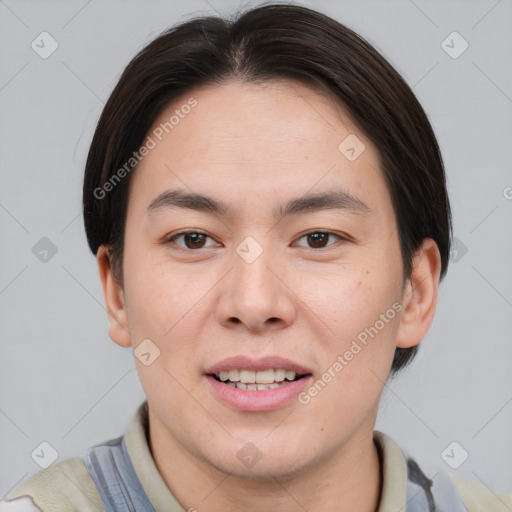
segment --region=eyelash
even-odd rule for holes
[[[314,230],[303,234],[297,239],[300,240],[308,235],[317,234],[323,234],[333,236],[337,238],[341,241],[349,241],[348,237],[341,235],[331,231],[325,230]],[[194,234],[203,235],[213,240],[213,238],[206,234],[200,231],[184,231],[175,234],[164,242],[167,244],[170,243],[175,243],[175,240],[182,236]],[[207,247],[202,247],[197,249],[193,249],[181,246],[177,244],[180,250],[189,251],[193,251],[195,252]],[[318,248],[308,247],[305,248],[317,251],[324,249],[327,249],[334,244],[330,244],[325,247]]]

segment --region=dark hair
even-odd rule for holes
[[[442,157],[430,122],[411,89],[393,67],[364,39],[353,31],[327,16],[306,7],[286,4],[272,4],[257,7],[238,14],[230,20],[212,16],[195,18],[167,30],[143,49],[127,66],[104,108],[95,131],[86,163],[83,191],[83,210],[86,234],[91,251],[96,254],[100,245],[105,244],[109,247],[114,278],[123,285],[122,259],[130,172],[120,173],[144,141],[156,118],[169,103],[195,87],[221,83],[233,78],[248,82],[264,82],[270,80],[294,79],[333,95],[344,105],[359,128],[377,147],[396,216],[405,278],[410,276],[414,254],[425,238],[431,238],[437,243],[441,258],[441,279],[446,274],[451,240],[451,216]],[[418,346],[406,349],[396,349],[391,371],[395,373],[412,361]]]

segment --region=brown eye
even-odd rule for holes
[[[212,239],[208,235],[198,232],[187,232],[183,233],[179,233],[175,235],[168,240],[168,244],[172,242],[182,248],[194,250],[200,249],[211,246],[213,244],[207,245],[206,244],[207,239]],[[181,244],[176,241],[180,239],[184,240]]]
[[[315,233],[309,234],[307,235],[308,243],[314,248],[319,248],[325,247],[327,242],[329,238],[329,233],[317,232]]]
[[[205,235],[198,233],[193,233],[189,234],[185,234],[184,237],[185,244],[188,248],[195,249],[203,247],[206,238]]]
[[[316,249],[320,249],[327,248],[334,243],[328,243],[331,237],[339,240],[343,240],[343,237],[332,232],[316,231],[303,235],[300,240],[305,238],[307,242],[306,247]],[[305,245],[299,244],[303,246]]]

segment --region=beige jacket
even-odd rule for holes
[[[48,468],[38,472],[8,494],[0,504],[0,512],[97,512],[106,510],[81,456],[54,463]],[[147,400],[140,405],[125,434],[125,439],[128,453],[138,478],[156,512],[186,512],[174,498],[161,476],[154,462],[147,443]],[[406,506],[407,465],[405,455],[397,444],[388,436],[378,431],[374,431],[374,439],[381,454],[383,466],[383,485],[380,504],[377,512],[405,512]],[[468,512],[512,512],[512,496],[498,493],[482,484],[450,475]]]

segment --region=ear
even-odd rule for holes
[[[406,283],[402,298],[403,309],[401,315],[397,339],[397,347],[408,348],[417,345],[422,341],[431,325],[435,312],[441,268],[441,260],[439,250],[435,241],[427,237],[413,257],[413,267],[410,279]]]
[[[131,346],[131,341],[128,328],[124,294],[122,286],[115,280],[112,272],[110,256],[110,252],[107,246],[101,245],[97,252],[97,259],[99,272],[104,294],[106,308],[110,324],[109,331],[109,335],[112,340],[119,345],[125,347]]]

